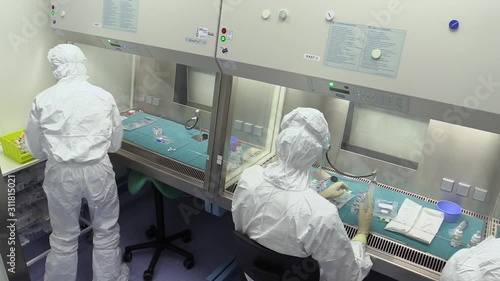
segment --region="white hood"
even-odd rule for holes
[[[310,168],[320,158],[324,146],[329,143],[329,132],[328,125],[322,113],[316,109],[299,107],[284,116],[281,126],[282,131],[279,134],[276,142],[276,146],[278,161],[269,165],[264,171],[264,178],[275,187],[288,190],[303,190],[308,188]]]

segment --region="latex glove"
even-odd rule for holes
[[[336,182],[331,185],[326,189],[320,193],[320,195],[327,199],[330,199],[338,197],[344,194],[345,190],[349,188],[348,187],[344,182],[339,182],[341,181],[337,182]]]
[[[358,230],[356,235],[353,239],[353,241],[360,241],[364,244],[366,244],[367,239],[371,227],[373,215],[373,210],[372,193],[368,192],[364,201],[360,204],[359,208],[358,223]]]

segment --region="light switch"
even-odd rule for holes
[[[470,189],[471,186],[465,183],[459,182],[457,189],[457,194],[462,196],[467,197],[469,193]]]
[[[441,190],[448,191],[446,192],[451,192],[453,188],[453,186],[455,181],[451,179],[445,178],[444,177],[441,186]]]
[[[160,101],[160,98],[154,97],[153,96],[152,104],[156,106],[158,106]]]
[[[247,133],[252,133],[253,124],[245,122],[243,126],[243,131]]]
[[[264,127],[260,126],[255,125],[253,131],[254,135],[258,136],[262,136],[263,128]]]
[[[234,125],[234,129],[236,130],[240,130],[240,132],[243,128],[243,121],[239,120],[235,120]]]
[[[140,94],[139,97],[139,101],[144,102],[146,98],[146,95],[144,94]]]
[[[154,97],[147,95],[146,98],[146,103],[151,104],[152,102],[152,98]]]
[[[473,196],[474,199],[480,201],[484,202],[487,194],[487,190],[477,187],[475,187],[475,190]]]

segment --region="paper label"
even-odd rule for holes
[[[320,61],[321,59],[321,57],[316,55],[308,54],[304,54],[304,59],[306,59],[314,61]]]
[[[208,37],[209,33],[208,28],[201,27],[197,27],[195,33],[195,38],[207,39],[206,38]]]

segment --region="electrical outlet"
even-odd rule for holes
[[[234,125],[234,129],[236,130],[240,130],[240,132],[243,128],[243,121],[239,120],[235,120]]]
[[[253,124],[245,122],[243,125],[243,131],[247,133],[252,133]]]
[[[459,182],[457,189],[457,194],[461,196],[467,197],[469,193],[470,187],[471,187],[470,185],[465,183]]]
[[[487,192],[487,190],[477,187],[475,187],[475,190],[473,195],[473,199],[484,202],[486,198]]]
[[[146,103],[151,104],[152,102],[152,98],[154,97],[147,95],[146,97],[146,101],[145,99]]]
[[[454,182],[456,182],[452,179],[444,178],[443,179],[441,186],[441,190],[448,191],[446,192],[451,192],[453,188]]]
[[[140,94],[139,97],[139,101],[141,102],[145,102],[146,96],[145,94]]]
[[[263,131],[263,127],[261,126],[256,126],[258,125],[254,126],[253,130],[253,134],[257,136],[262,136]]]
[[[160,98],[154,97],[153,96],[152,104],[156,106],[158,106],[160,101]]]

